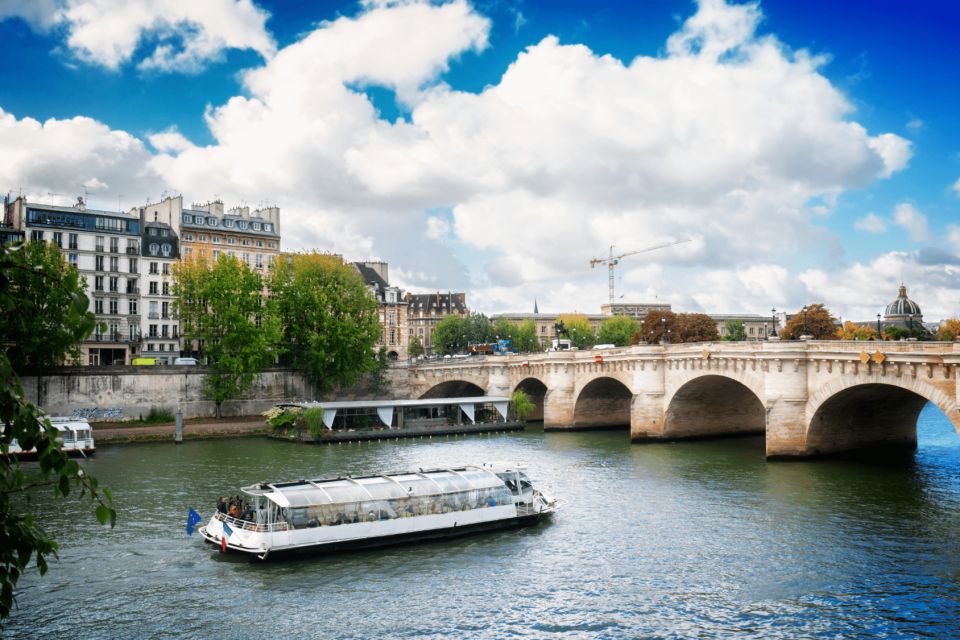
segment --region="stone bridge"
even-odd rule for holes
[[[915,448],[917,416],[928,401],[940,408],[960,434],[960,386],[957,376],[960,365],[960,343],[903,342],[771,341],[759,342],[647,345],[603,351],[572,351],[519,356],[449,359],[408,366],[407,374],[412,393],[418,397],[448,397],[479,394],[508,395],[520,388],[538,404],[533,419],[543,418],[545,430],[558,430],[628,426],[634,442],[765,433],[768,458],[821,455],[874,447]]]

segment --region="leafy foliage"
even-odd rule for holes
[[[271,301],[282,327],[282,348],[286,358],[322,393],[338,386],[349,386],[377,368],[377,353],[373,350],[381,331],[377,315],[378,305],[357,271],[338,256],[315,253],[282,255],[274,264],[270,278]]]
[[[655,344],[660,342],[669,336],[672,339],[678,328],[678,324],[677,315],[670,311],[659,310],[655,309],[648,312],[641,322],[641,329],[638,335],[636,334],[631,341],[632,345],[644,342],[651,344]]]
[[[746,333],[743,321],[739,320],[729,320],[725,322],[726,334],[723,340],[730,341],[744,341],[746,338]]]
[[[536,409],[536,405],[523,390],[517,389],[512,394],[509,407],[509,412],[518,420],[523,420]]]
[[[849,321],[845,321],[843,326],[837,329],[837,335],[840,340],[875,340],[877,337],[877,330],[870,324],[863,325]]]
[[[709,315],[701,313],[683,313],[681,314],[676,314],[674,324],[676,328],[674,332],[677,336],[676,341],[686,343],[717,341],[719,337],[715,322]]]
[[[414,336],[410,340],[408,344],[408,355],[412,357],[418,357],[424,355],[425,349],[419,337]]]
[[[598,343],[605,344],[613,344],[619,347],[629,345],[634,334],[638,332],[640,328],[640,324],[635,318],[628,316],[616,316],[602,320],[599,330],[597,339]]]
[[[14,591],[19,578],[34,557],[41,576],[48,570],[47,558],[57,556],[58,543],[38,525],[33,515],[23,511],[23,503],[13,498],[25,495],[38,485],[52,487],[56,497],[67,497],[75,486],[81,497],[88,496],[96,503],[95,514],[99,522],[115,526],[117,514],[112,505],[112,495],[108,488],[99,488],[95,478],[87,474],[61,450],[57,431],[39,408],[25,400],[20,375],[27,369],[51,366],[68,354],[76,354],[79,343],[91,333],[96,324],[76,269],[67,265],[53,245],[31,243],[25,246],[0,246],[0,333],[3,349],[0,355],[0,421],[4,425],[0,440],[0,619],[8,617],[15,601]],[[39,464],[37,472],[28,475],[21,469],[17,457],[8,452],[14,438],[23,449],[36,448]]]
[[[466,329],[466,322],[461,316],[449,315],[439,321],[434,329],[433,338],[434,345],[437,352],[450,355],[461,352],[465,349],[468,343]]]
[[[389,387],[389,380],[387,373],[389,366],[389,360],[385,346],[381,346],[377,353],[375,365],[369,379],[369,387],[372,392],[376,394],[383,394]]]
[[[807,305],[806,315],[802,309],[790,318],[780,333],[781,339],[797,340],[803,334],[805,325],[807,333],[815,339],[822,340],[837,339],[837,326],[834,319],[822,303]]]
[[[468,344],[475,343],[489,343],[494,337],[494,330],[488,318],[482,314],[471,314],[464,319],[464,332]],[[506,335],[501,335],[502,339]]]
[[[529,318],[523,320],[516,326],[516,330],[513,334],[512,343],[513,350],[523,353],[536,352],[541,351],[541,345],[537,335],[537,327],[535,321]]]
[[[577,348],[584,349],[591,347],[596,343],[596,337],[592,327],[587,317],[581,314],[561,314],[558,318],[558,322],[562,322],[568,331],[571,344]]]
[[[196,342],[211,369],[205,379],[205,396],[216,403],[216,416],[222,416],[222,402],[238,397],[251,386],[256,374],[269,365],[273,360],[280,333],[277,318],[269,310],[263,300],[263,283],[258,273],[236,258],[222,254],[215,263],[209,264],[203,256],[176,265],[174,270],[176,303],[184,326],[184,337],[188,343]]]
[[[274,406],[261,414],[265,417],[268,424],[275,429],[284,429],[292,426],[298,421],[303,411],[300,407],[278,407]]]
[[[936,335],[936,339],[942,341],[952,341],[960,338],[960,318],[953,317],[946,320],[942,323]]]
[[[314,407],[303,411],[302,416],[304,424],[307,428],[311,436],[315,439],[321,435],[324,428],[323,417],[323,409],[319,407]]]

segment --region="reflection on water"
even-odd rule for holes
[[[767,463],[762,438],[631,445],[625,432],[526,433],[350,445],[307,446],[253,439],[105,447],[85,465],[115,492],[120,519],[114,531],[98,527],[86,503],[58,503],[43,514],[43,524],[64,544],[60,560],[43,579],[31,573],[20,581],[19,608],[4,630],[8,637],[199,637],[431,638],[607,638],[660,637],[959,636],[960,625],[960,439],[940,412],[929,407],[920,417],[920,447],[912,462],[895,466],[837,461]],[[223,556],[184,533],[186,509],[192,506],[209,516],[218,496],[259,480],[294,479],[327,473],[444,466],[492,460],[520,460],[549,492],[568,501],[552,523],[525,530],[289,562],[254,564]]]

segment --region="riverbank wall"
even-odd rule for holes
[[[203,367],[177,366],[155,366],[149,367],[112,366],[64,368],[21,379],[27,399],[52,415],[84,417],[92,422],[134,420],[146,416],[154,406],[174,413],[180,410],[185,418],[201,418],[215,416],[215,403],[204,398],[203,388],[207,372]],[[223,402],[222,416],[246,416],[259,414],[277,403],[336,399],[340,400],[409,397],[410,390],[406,367],[391,367],[387,372],[388,386],[383,393],[375,394],[363,384],[319,396],[297,371],[290,369],[268,369],[257,375],[250,389],[238,399]]]

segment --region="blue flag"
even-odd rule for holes
[[[224,538],[226,538],[232,535],[233,531],[231,527],[225,522],[223,522],[222,525],[223,532],[224,534]]]
[[[193,508],[188,508],[188,516],[187,520],[186,531],[188,535],[192,535],[195,527],[201,520],[200,514],[196,512]]]

